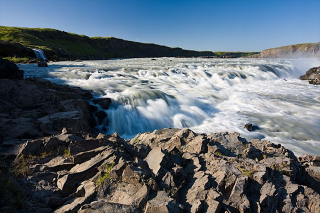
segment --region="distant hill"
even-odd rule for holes
[[[286,58],[305,57],[315,57],[320,58],[320,42],[316,43],[312,43],[298,44],[286,46],[264,50],[260,53],[259,57],[264,58]]]
[[[179,48],[172,48],[155,44],[151,44],[128,41],[112,37],[90,37],[83,35],[79,35],[58,30],[43,28],[24,28],[0,26],[0,57],[8,57],[12,60],[17,60],[15,62],[33,60],[34,56],[30,48],[38,48],[42,49],[50,60],[71,60],[80,59],[84,60],[97,59],[120,58],[149,57],[243,57],[255,54],[250,52],[227,52],[223,53],[219,52],[215,53],[210,51],[198,51],[186,50]]]

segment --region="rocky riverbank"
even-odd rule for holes
[[[12,64],[5,60],[1,60],[1,65],[5,68],[1,70],[0,89],[1,104],[0,107],[0,137],[1,141],[0,152],[7,152],[23,141],[29,139],[34,139],[41,136],[46,136],[59,133],[65,127],[71,128],[77,131],[83,131],[90,132],[92,125],[89,124],[92,119],[89,109],[88,99],[92,98],[91,92],[75,88],[53,84],[49,81],[42,79],[23,79],[23,72],[18,69],[15,64]],[[7,73],[10,69],[10,75],[3,73]]]
[[[7,153],[14,152],[16,146],[22,143],[26,140],[60,133],[63,128],[66,127],[74,131],[91,133],[95,131],[93,127],[102,122],[106,115],[103,111],[99,111],[97,106],[105,109],[109,107],[110,103],[110,99],[94,99],[90,91],[83,90],[79,88],[54,84],[47,80],[36,78],[31,78],[23,79],[23,71],[18,69],[16,65],[6,60],[0,59],[0,129],[0,153]],[[88,102],[92,100],[92,105]]]
[[[298,158],[290,151],[279,145],[263,140],[254,140],[248,141],[236,133],[221,132],[208,135],[195,133],[188,129],[163,129],[152,132],[139,134],[131,140],[124,140],[116,134],[112,135],[97,134],[92,127],[106,118],[91,102],[107,109],[111,100],[103,99],[93,100],[91,93],[77,88],[57,85],[42,79],[21,79],[18,68],[10,65],[13,78],[0,79],[0,127],[1,131],[0,188],[0,211],[7,212],[226,212],[320,212],[320,157],[306,155]],[[93,113],[98,118],[94,120]]]
[[[300,80],[309,80],[309,83],[312,84],[316,85],[320,85],[320,66],[318,67],[314,67],[308,70],[305,75],[299,77]]]

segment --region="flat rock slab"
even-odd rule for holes
[[[64,193],[70,193],[76,190],[77,187],[79,183],[86,180],[91,178],[92,177],[97,173],[99,165],[115,151],[111,149],[108,150],[104,151],[84,163],[78,164],[71,169],[70,170],[67,174],[57,180],[57,185],[60,190]]]
[[[149,168],[151,169],[154,174],[155,175],[157,176],[159,171],[161,167],[161,164],[164,160],[165,155],[160,147],[155,147],[150,151],[148,155],[145,159],[145,160],[148,164]]]
[[[98,200],[100,201],[95,201],[89,204],[87,204],[81,207],[81,209],[77,212],[82,213],[125,213],[135,213],[138,211],[137,208],[136,208],[132,206],[114,203],[107,202],[104,200]]]
[[[167,193],[164,191],[158,191],[157,194],[157,196],[153,199],[147,202],[145,213],[159,213],[157,212],[166,213],[176,213],[180,212],[180,210],[178,206],[176,204],[173,199],[169,197]]]

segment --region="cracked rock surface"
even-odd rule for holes
[[[19,179],[27,192],[27,201],[24,212],[34,212],[45,210],[57,212],[238,212],[320,212],[319,177],[319,157],[306,155],[298,158],[290,151],[280,145],[264,140],[257,140],[247,141],[237,133],[220,132],[208,135],[195,133],[188,129],[163,129],[148,133],[143,133],[130,140],[125,140],[116,135],[97,135],[69,132],[64,128],[62,133],[25,142],[21,148],[15,160],[17,168],[24,162],[26,169]]]

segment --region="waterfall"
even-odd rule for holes
[[[35,49],[31,49],[33,50],[35,54],[37,59],[41,61],[47,61],[47,59],[43,51],[44,50],[33,48]]]
[[[108,134],[116,132],[122,137],[129,139],[142,132],[169,127],[180,128],[191,128],[194,132],[210,134],[214,132],[238,132],[248,140],[261,138],[282,144],[299,154],[304,153],[319,155],[320,151],[320,95],[319,88],[296,78],[310,68],[319,65],[319,60],[315,59],[255,59],[251,58],[237,59],[168,58],[158,58],[154,60],[150,58],[133,59],[73,62],[74,61],[53,62],[50,69],[38,69],[33,65],[24,64],[19,65],[28,77],[36,76],[46,78],[54,82],[80,87],[94,91],[97,98],[112,98],[110,108],[106,110],[97,105],[98,109],[106,112],[107,116],[97,128]],[[251,132],[244,128],[245,123],[252,123],[261,129]]]

